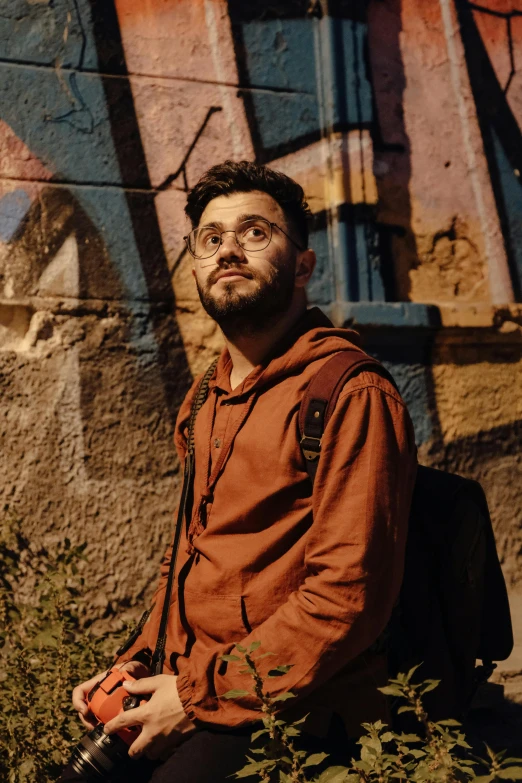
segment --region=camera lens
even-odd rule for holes
[[[92,731],[83,737],[73,751],[71,761],[73,769],[87,781],[101,781],[107,778],[116,766],[121,766],[128,758],[128,745],[116,734],[108,735],[103,732],[103,724],[98,724]]]

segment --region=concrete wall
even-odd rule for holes
[[[22,518],[26,532],[50,540],[65,535],[89,542],[94,602],[100,615],[140,604],[153,585],[161,553],[170,535],[180,476],[171,438],[176,411],[193,374],[205,368],[220,346],[220,335],[199,307],[183,245],[185,192],[208,166],[227,157],[256,159],[283,170],[304,184],[314,216],[311,240],[320,262],[308,294],[338,322],[356,323],[368,347],[390,365],[412,410],[422,460],[480,479],[486,487],[507,575],[514,582],[522,579],[521,358],[522,172],[522,4],[512,0],[484,0],[479,7],[464,0],[388,0],[272,3],[265,0],[9,0],[0,17],[0,450],[2,457],[1,501],[6,513]]]

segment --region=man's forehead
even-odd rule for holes
[[[233,193],[229,195],[221,195],[211,200],[205,208],[199,221],[199,225],[217,221],[231,223],[239,216],[245,214],[257,214],[274,221],[284,219],[284,212],[278,203],[269,194],[259,191],[253,191],[245,193]]]

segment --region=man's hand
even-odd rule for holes
[[[124,687],[132,694],[145,695],[152,694],[149,701],[134,709],[123,712],[105,725],[105,732],[110,734],[129,726],[142,726],[142,731],[129,750],[129,757],[138,758],[144,754],[151,760],[167,758],[186,736],[196,731],[196,726],[187,716],[180,701],[176,685],[177,677],[173,675],[157,675],[134,682],[125,682]]]
[[[87,704],[87,695],[97,682],[103,679],[106,675],[107,671],[98,674],[73,689],[72,695],[72,701],[74,709],[76,709],[83,725],[90,731],[98,722],[89,710]],[[117,668],[122,669],[130,673],[134,678],[146,677],[150,675],[149,669],[143,664],[137,661],[129,661],[118,666]]]

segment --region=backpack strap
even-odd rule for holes
[[[396,384],[392,377],[380,362],[357,348],[352,348],[336,354],[323,365],[308,385],[300,405],[299,416],[300,445],[304,456],[309,476],[313,484],[317,470],[323,433],[337,403],[338,397],[346,382],[363,370],[371,370],[386,378],[397,388]]]

